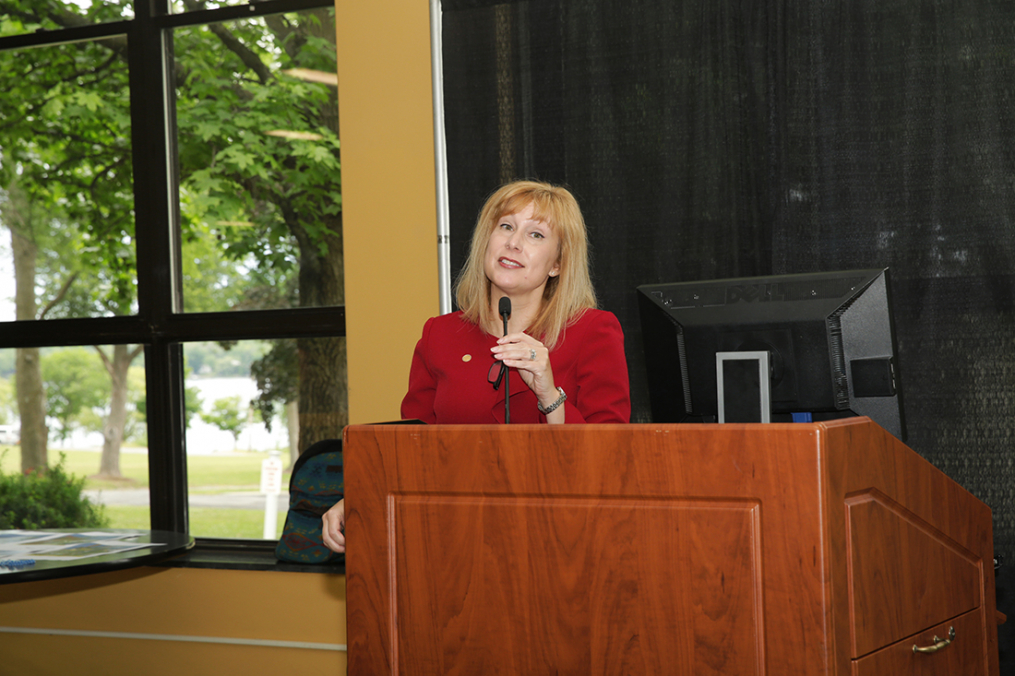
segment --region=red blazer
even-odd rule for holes
[[[419,419],[430,424],[475,424],[504,422],[504,385],[495,391],[488,378],[491,366],[499,363],[490,352],[497,339],[463,318],[461,311],[427,320],[413,356],[408,389],[401,406],[402,419]],[[589,309],[573,324],[568,326],[550,357],[555,385],[562,387],[567,395],[565,404],[565,423],[627,423],[630,419],[630,396],[628,374],[620,324],[612,313]],[[510,372],[511,423],[546,423],[546,417],[537,410],[537,398],[513,368]]]

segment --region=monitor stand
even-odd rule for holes
[[[771,388],[769,362],[770,354],[766,351],[745,351],[741,352],[716,352],[717,395],[718,401],[718,423],[731,422],[759,422],[766,423],[771,422]]]

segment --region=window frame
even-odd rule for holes
[[[88,40],[118,35],[127,35],[133,169],[138,313],[128,316],[0,322],[0,348],[51,347],[78,345],[143,344],[145,352],[151,529],[189,533],[183,344],[187,342],[346,336],[344,306],[234,312],[183,313],[178,168],[176,143],[175,92],[170,79],[173,56],[172,32],[175,28],[329,7],[335,0],[275,0],[175,14],[169,13],[169,0],[134,0],[134,19],[72,28],[0,37],[0,52]],[[235,540],[261,550],[265,543],[257,540]]]

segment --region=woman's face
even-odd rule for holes
[[[530,203],[519,212],[502,216],[497,222],[488,242],[484,262],[484,270],[492,285],[492,301],[506,295],[514,299],[541,298],[546,283],[550,277],[558,275],[560,239],[548,224],[533,219],[534,205]]]

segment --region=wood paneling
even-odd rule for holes
[[[762,658],[759,504],[748,502],[604,498],[487,497],[464,495],[396,496],[394,507],[395,570],[399,624],[396,629],[402,674],[440,673],[517,674],[544,673],[550,664],[564,673],[695,673],[699,675],[761,672]],[[685,607],[700,608],[700,620],[683,622]],[[413,617],[420,609],[427,613],[425,618]]]
[[[941,624],[897,643],[855,662],[854,676],[978,676],[986,672],[985,656],[982,649],[984,641],[983,631],[978,612],[970,612],[960,617]],[[913,651],[913,646],[925,647],[935,645],[939,639],[947,639],[952,628],[956,634],[950,644],[933,653],[925,654]]]
[[[853,655],[858,657],[923,630],[944,618],[954,617],[982,605],[980,562],[976,556],[899,506],[876,493],[864,493],[847,500],[847,523],[849,531],[849,577],[851,588],[851,614],[854,619]]]
[[[932,591],[936,579],[960,575],[959,601],[921,602],[892,631],[905,631],[912,621],[976,603],[984,674],[997,674],[996,640],[993,579],[990,510],[869,420],[857,419],[837,423],[748,425],[454,426],[354,426],[346,429],[349,638],[350,672],[382,674],[506,673],[847,675],[852,671],[854,620],[848,562],[852,554],[854,573],[875,580],[898,574],[893,538],[902,537],[908,561],[942,555],[953,558],[927,566],[935,575],[892,596],[868,584],[863,614],[896,613],[907,589]],[[853,537],[871,532],[880,554],[856,558],[863,542],[849,542],[847,506],[853,509]],[[935,617],[923,629],[949,618]]]

